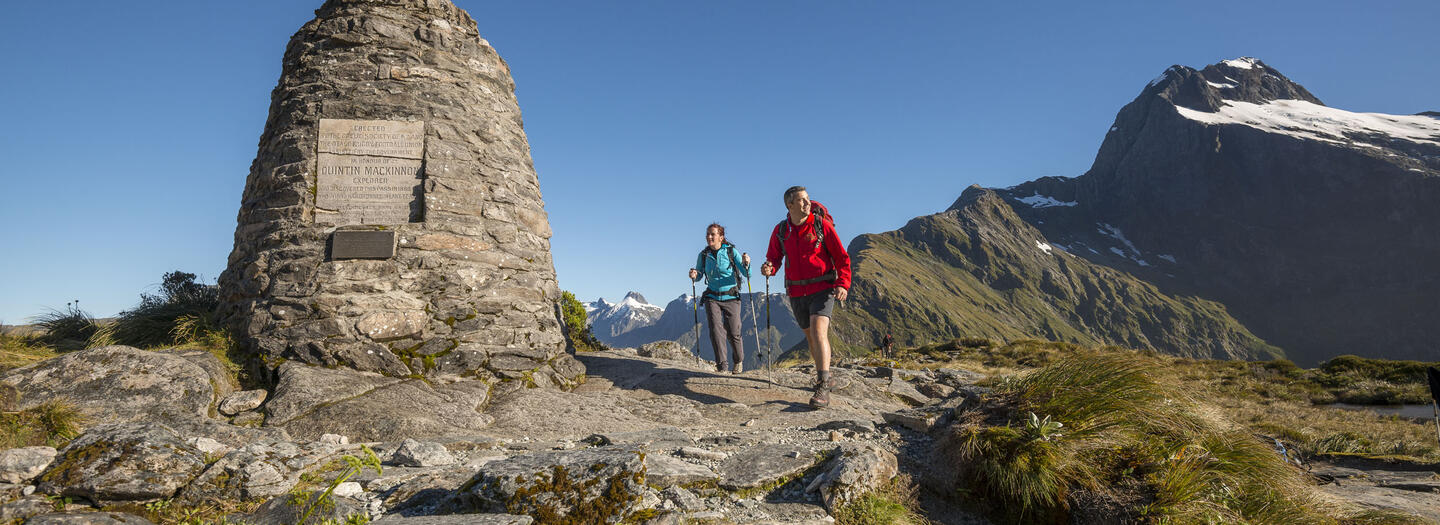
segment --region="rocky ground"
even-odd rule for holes
[[[984,523],[983,519],[956,508],[938,495],[954,482],[931,437],[983,392],[974,373],[948,369],[924,371],[858,366],[839,366],[833,406],[815,411],[806,405],[814,372],[806,367],[719,375],[678,346],[662,344],[578,355],[587,381],[569,393],[518,379],[479,389],[480,382],[406,380],[335,369],[290,366],[273,392],[237,390],[204,352],[148,352],[120,346],[86,350],[0,375],[0,389],[14,388],[15,410],[63,396],[84,406],[94,424],[64,448],[28,447],[0,452],[0,523],[148,523],[156,508],[218,505],[250,510],[230,516],[232,521],[259,524],[298,522],[303,502],[348,470],[345,456],[364,458],[363,442],[385,466],[357,473],[335,487],[334,507],[315,513],[331,519],[361,513],[380,523],[414,524],[555,522],[567,516],[623,516],[649,523],[831,523],[837,507],[903,473],[922,488],[919,497],[927,517],[939,523]],[[1314,468],[1332,497],[1377,508],[1411,511],[1440,520],[1435,471],[1371,464],[1317,464]],[[72,502],[57,513],[57,501]]]
[[[294,495],[320,490],[344,470],[343,456],[362,456],[362,441],[385,463],[380,475],[369,469],[339,485],[332,517],[361,512],[382,523],[476,523],[481,514],[493,514],[494,523],[524,523],[569,514],[639,515],[660,524],[686,520],[731,523],[828,523],[836,506],[906,471],[920,480],[944,478],[928,469],[931,446],[925,434],[976,391],[973,374],[957,371],[926,373],[866,367],[837,369],[838,385],[832,406],[818,411],[807,406],[813,371],[805,368],[720,375],[679,347],[660,344],[643,350],[623,349],[578,355],[587,370],[587,382],[570,393],[513,380],[476,393],[474,382],[430,383],[313,367],[283,373],[275,392],[237,391],[203,352],[147,352],[119,346],[87,350],[0,375],[0,383],[17,389],[20,409],[60,396],[79,402],[96,424],[64,448],[31,447],[0,452],[0,522],[51,523],[145,523],[141,505],[203,505],[216,502],[268,501],[252,512],[232,518],[249,523],[290,523],[298,519]],[[947,513],[950,524],[973,521],[961,513]],[[479,399],[484,412],[463,408]],[[55,501],[73,502],[58,514]],[[385,408],[405,413],[386,417]]]

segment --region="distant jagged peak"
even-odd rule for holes
[[[1171,66],[1149,84],[1141,96],[1157,96],[1168,100],[1177,106],[1203,112],[1217,112],[1230,101],[1262,104],[1279,100],[1296,100],[1323,106],[1322,102],[1302,86],[1290,80],[1277,70],[1252,57],[1241,57],[1212,64],[1200,70],[1180,65]]]
[[[634,291],[629,291],[626,295],[622,301],[622,304],[626,302],[636,302],[643,305],[649,305],[644,296],[638,292]]]

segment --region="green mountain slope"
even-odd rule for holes
[[[1256,337],[1216,302],[1189,297],[1172,297],[1128,273],[1093,264],[1049,244],[1037,230],[1019,218],[1007,202],[991,190],[971,186],[946,212],[916,218],[897,231],[859,236],[850,244],[854,282],[850,301],[836,314],[835,331],[844,344],[874,347],[887,330],[894,334],[899,344],[914,345],[952,338],[983,337],[1004,340],[1035,338],[1091,345],[1112,345],[1155,350],[1188,357],[1248,359],[1267,359],[1282,356],[1281,350]]]

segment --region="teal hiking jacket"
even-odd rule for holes
[[[743,264],[739,253],[731,243],[725,241],[718,251],[711,250],[708,246],[698,254],[694,268],[699,271],[695,280],[705,279],[707,283],[707,289],[724,299],[730,297],[738,297],[740,290],[738,286],[741,282],[740,275],[747,279],[750,275],[750,269],[748,265]]]

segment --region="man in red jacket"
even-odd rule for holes
[[[830,318],[835,301],[845,301],[851,281],[850,258],[833,226],[833,221],[821,206],[813,205],[804,186],[795,186],[785,190],[784,199],[789,215],[772,231],[766,260],[760,271],[767,277],[776,274],[781,261],[788,260],[785,270],[785,283],[791,306],[798,324],[805,332],[810,354],[816,365],[818,377],[810,403],[812,407],[823,408],[830,404],[829,392],[835,384],[829,368],[831,351],[828,335]]]

